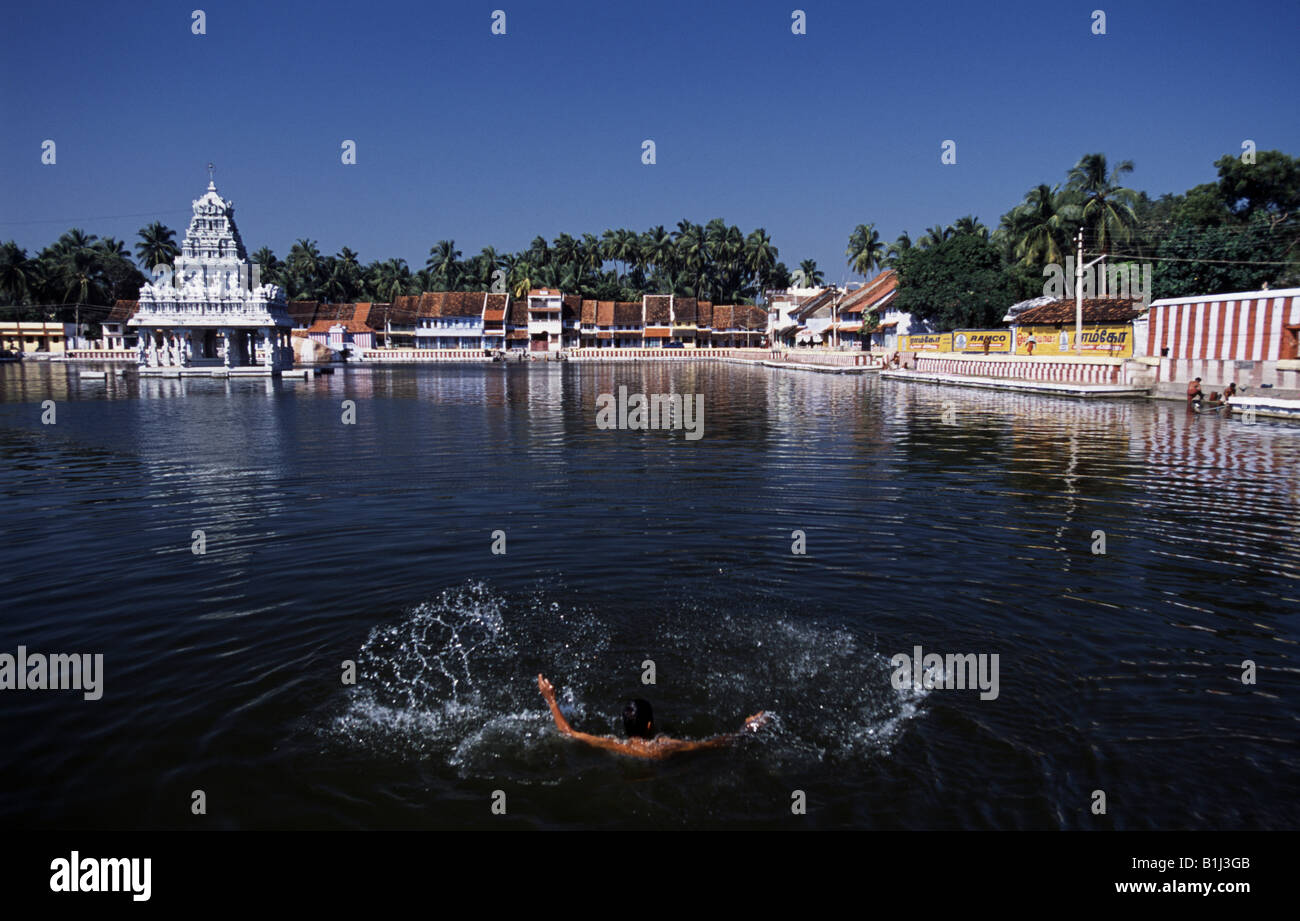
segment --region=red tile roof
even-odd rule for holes
[[[518,327],[526,327],[528,323],[528,302],[527,298],[511,298],[507,312],[507,320],[509,324]]]
[[[486,292],[427,292],[421,296],[419,306],[419,316],[429,318],[478,318],[482,316]]]
[[[614,326],[614,310],[615,302],[611,301],[599,301],[597,308],[597,320],[596,325],[601,327]]]
[[[288,301],[286,309],[295,326],[308,327],[314,323],[319,305],[317,301]]]
[[[891,269],[881,273],[863,287],[851,293],[840,302],[839,313],[860,313],[874,308],[876,304],[898,288],[898,274]]]
[[[645,321],[647,325],[653,324],[660,325],[668,324],[671,320],[670,306],[673,299],[669,296],[663,295],[649,295],[644,298],[645,310]]]
[[[106,322],[120,323],[125,322],[131,318],[137,310],[138,300],[117,300],[106,319]]]
[[[696,324],[698,312],[697,302],[695,298],[683,298],[673,298],[672,308],[674,325],[688,326]]]
[[[742,328],[754,331],[761,331],[766,329],[767,323],[767,310],[755,305],[740,305],[734,308],[736,324]]]
[[[614,302],[614,326],[643,326],[643,306],[641,302]]]
[[[386,324],[399,329],[403,327],[413,328],[416,324],[419,315],[418,304],[418,296],[399,296],[397,303],[375,303],[371,305],[367,321],[369,325],[377,330],[384,329]]]
[[[1083,321],[1087,323],[1106,322],[1129,322],[1142,313],[1134,300],[1115,298],[1094,298],[1083,300]],[[1044,325],[1075,323],[1076,308],[1074,299],[1062,299],[1024,311],[1015,318],[1016,325]]]
[[[505,313],[508,307],[509,296],[505,294],[487,294],[484,312],[484,320],[485,326],[501,326],[504,322]]]
[[[801,304],[790,312],[791,319],[803,322],[821,310],[833,304],[836,298],[842,294],[838,288],[832,286],[825,289],[817,295]]]
[[[597,303],[594,299],[584,299],[581,303],[581,314],[580,318],[582,324],[592,326],[596,325]]]
[[[372,333],[376,331],[364,323],[359,323],[351,319],[339,320],[322,319],[317,321],[304,332],[311,333],[327,333],[337,326],[343,326],[347,332],[355,333]]]

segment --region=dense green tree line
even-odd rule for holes
[[[565,233],[551,241],[539,236],[523,252],[509,253],[490,247],[466,258],[452,240],[439,240],[430,250],[425,266],[414,270],[401,258],[362,263],[357,253],[346,246],[334,256],[323,254],[315,240],[298,239],[283,259],[264,246],[249,257],[262,267],[262,279],[283,286],[289,299],[343,302],[363,300],[382,301],[426,291],[497,290],[519,294],[535,287],[552,287],[605,300],[637,300],[644,294],[677,294],[728,303],[752,303],[760,291],[790,286],[792,278],[765,228],[746,233],[719,218],[702,225],[683,220],[671,231],[660,225],[641,233],[621,228],[575,237]],[[117,298],[134,298],[145,279],[119,241],[99,240],[73,229],[33,258],[11,241],[0,250],[0,303],[31,307],[17,312],[23,319],[62,318],[69,303],[111,304]],[[172,262],[178,253],[175,232],[156,222],[140,230],[136,250],[141,267]],[[820,284],[823,274],[812,259],[803,261],[800,271],[809,284]]]
[[[972,326],[996,323],[1009,302],[1042,293],[1042,269],[1075,253],[1075,234],[1082,228],[1088,257],[1104,252],[1111,261],[1153,261],[1155,297],[1215,293],[1300,283],[1300,160],[1276,151],[1262,151],[1251,164],[1229,154],[1216,161],[1218,181],[1154,200],[1124,184],[1135,167],[1129,160],[1111,166],[1103,153],[1086,154],[1067,174],[1063,184],[1038,183],[990,229],[972,215],[926,229],[914,243],[907,231],[887,245],[872,224],[859,224],[851,233],[845,255],[849,270],[866,277],[887,266],[900,273],[899,307],[946,325]],[[332,301],[383,300],[428,291],[494,289],[519,294],[533,287],[551,287],[602,300],[637,300],[644,294],[678,294],[727,303],[751,303],[765,290],[825,284],[825,275],[811,259],[789,272],[765,228],[746,233],[718,218],[702,225],[682,219],[672,231],[660,225],[640,233],[626,229],[535,239],[523,252],[500,252],[490,246],[467,258],[449,238],[432,245],[425,266],[414,269],[400,258],[365,262],[348,246],[330,257],[312,239],[298,239],[282,261],[266,246],[250,256],[263,270],[263,279],[282,285],[290,299]],[[123,242],[73,229],[32,257],[12,241],[0,244],[0,305],[13,306],[4,316],[22,319],[71,319],[76,304],[108,305],[118,298],[134,298],[145,278]],[[171,262],[178,253],[176,232],[156,222],[140,230],[134,252],[142,268]]]
[[[99,238],[74,227],[32,257],[12,241],[0,243],[0,304],[18,306],[2,313],[0,317],[22,321],[57,320],[71,321],[78,312],[78,305],[107,305],[119,298],[135,298],[146,277],[135,264],[124,243],[112,237]],[[102,319],[103,311],[80,310],[82,320]]]
[[[1300,285],[1300,160],[1277,151],[1262,151],[1252,163],[1228,154],[1215,162],[1219,181],[1197,186],[1180,195],[1167,194],[1156,200],[1124,184],[1135,165],[1127,160],[1110,167],[1104,153],[1086,154],[1068,173],[1064,185],[1039,184],[1001,218],[997,229],[991,233],[975,217],[964,217],[947,227],[930,227],[914,245],[907,232],[885,247],[870,225],[860,225],[851,236],[847,253],[850,267],[866,275],[877,267],[896,267],[900,283],[895,305],[946,328],[997,325],[1007,305],[1043,294],[1043,267],[1076,255],[1076,233],[1083,231],[1085,261],[1105,253],[1109,264],[1137,262],[1153,264],[1152,297],[1171,297]]]

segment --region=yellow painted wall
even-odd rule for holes
[[[1041,356],[1074,355],[1074,327],[1070,325],[1021,327],[1017,329],[1016,354]],[[1133,329],[1131,324],[1085,324],[1083,330],[1082,354],[1125,358],[1133,355]],[[1028,348],[1032,341],[1033,349]]]
[[[940,334],[919,334],[899,337],[902,341],[899,351],[930,352],[947,352],[952,350],[952,333],[942,333]]]
[[[996,330],[959,330],[952,333],[953,340],[952,351],[981,354],[985,352],[985,343],[989,344],[986,352],[990,354],[1001,353],[1011,354],[1012,346],[1011,330],[1006,329]]]

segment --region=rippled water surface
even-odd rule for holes
[[[1242,828],[1300,826],[1298,626],[1300,426],[1189,415],[1179,403],[1062,400],[716,363],[359,368],[307,381],[79,379],[75,367],[0,365],[0,649],[104,654],[104,698],[87,702],[77,692],[1,691],[0,822],[9,827],[511,827]],[[615,734],[623,697],[649,697],[662,731],[693,739],[731,730],[760,708],[775,715],[770,727],[732,747],[647,764],[588,749],[557,734],[535,687],[539,670],[553,680],[577,729]],[[631,392],[704,394],[704,436],[597,429],[595,399],[623,385]],[[927,652],[999,655],[999,691],[894,688],[890,657],[919,645]],[[190,815],[193,790],[206,791],[208,816]],[[807,816],[790,814],[794,790],[805,791]],[[494,790],[506,793],[506,815],[490,813]],[[56,424],[42,425],[43,400],[54,400]],[[342,424],[343,400],[355,401],[356,424]],[[1106,815],[1091,812],[1095,790],[1106,792]],[[357,684],[343,684],[344,661],[356,663]],[[1256,663],[1256,683],[1242,684],[1244,661]],[[506,553],[492,554],[494,531],[505,532]],[[641,684],[645,660],[654,661],[655,684]],[[195,530],[204,531],[206,554],[192,553]],[[800,530],[807,554],[790,552]]]

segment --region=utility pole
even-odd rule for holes
[[[1104,253],[1084,266],[1083,259],[1083,229],[1079,228],[1077,235],[1077,246],[1075,288],[1076,312],[1075,335],[1075,346],[1074,350],[1078,355],[1082,356],[1082,303],[1083,279],[1085,271],[1103,261],[1107,257]]]

